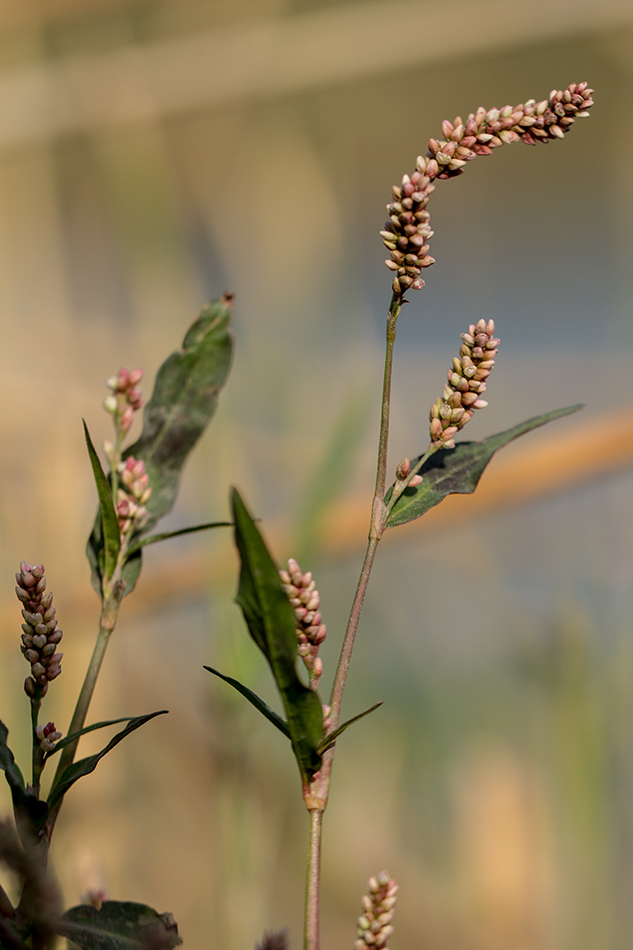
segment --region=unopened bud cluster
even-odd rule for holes
[[[136,460],[133,456],[129,456],[124,463],[119,464],[118,469],[121,485],[118,490],[116,508],[121,535],[128,535],[143,526],[147,519],[148,513],[145,506],[153,490],[149,486],[149,479],[143,460]]]
[[[361,903],[364,913],[358,918],[357,927],[358,938],[355,942],[355,950],[366,950],[370,948],[374,950],[385,950],[389,939],[395,930],[392,925],[393,911],[397,897],[398,886],[385,870],[378,875],[370,877],[368,884],[369,893],[362,898]]]
[[[398,465],[396,469],[396,483],[408,482],[409,487],[415,487],[422,482],[422,475],[416,474],[409,478],[409,474],[411,469],[411,464],[409,458],[404,458]]]
[[[458,357],[454,357],[452,366],[448,373],[448,381],[444,388],[443,397],[437,398],[430,411],[430,430],[431,444],[437,447],[454,448],[454,436],[473,416],[474,410],[485,407],[488,403],[480,398],[486,388],[485,381],[490,374],[500,340],[494,338],[495,325],[493,320],[486,321],[482,319],[475,325],[470,325],[468,333],[461,334],[462,344]]]
[[[111,395],[107,396],[103,403],[104,407],[114,418],[116,428],[121,433],[127,432],[132,424],[134,412],[139,410],[143,405],[143,398],[142,393],[138,385],[143,377],[143,370],[140,368],[132,371],[122,368],[117,375],[109,378],[105,383],[111,391]]]
[[[55,748],[55,744],[62,736],[61,732],[57,731],[54,723],[50,722],[45,726],[37,725],[35,730],[39,743],[40,747],[43,752],[52,752]]]
[[[55,651],[63,635],[57,625],[56,610],[52,607],[53,593],[45,593],[46,583],[43,565],[31,565],[23,561],[20,565],[20,570],[16,575],[17,586],[16,593],[22,604],[22,653],[31,665],[31,675],[25,680],[24,689],[29,697],[42,697],[47,693],[48,683],[60,675],[62,654]]]
[[[322,622],[322,616],[319,610],[320,604],[320,596],[310,571],[304,574],[296,560],[290,559],[288,563],[288,570],[279,571],[283,588],[294,610],[298,643],[298,652],[309,672],[310,686],[316,690],[323,670],[322,660],[318,656],[319,647],[326,637],[326,626]]]
[[[429,254],[429,241],[433,233],[429,225],[428,200],[434,189],[434,180],[451,178],[461,174],[466,163],[479,155],[489,155],[494,148],[519,140],[531,145],[563,138],[577,118],[587,116],[589,107],[593,106],[592,91],[586,82],[572,84],[564,90],[552,90],[549,99],[538,102],[531,100],[517,105],[488,110],[481,107],[464,121],[459,115],[453,122],[445,120],[442,127],[444,138],[438,140],[431,138],[426,155],[418,157],[414,173],[403,177],[401,185],[392,189],[393,200],[387,207],[389,219],[380,235],[391,256],[385,263],[394,272],[393,291],[398,296],[410,289],[419,289],[424,286],[420,271],[435,262]]]

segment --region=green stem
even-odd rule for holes
[[[99,631],[93,652],[75,708],[68,731],[68,735],[78,732],[83,728],[110,637],[116,624],[119,608],[125,589],[125,582],[119,579],[110,581],[103,600]],[[76,740],[63,748],[53,782],[53,786],[57,783],[66,768],[73,763],[79,739]],[[63,797],[51,809],[48,824],[48,834],[50,839]],[[119,576],[120,572],[118,565],[114,577]]]
[[[308,855],[306,890],[305,919],[304,950],[318,950],[319,942],[320,870],[323,808],[310,810],[310,837]]]
[[[402,300],[400,296],[393,295],[387,319],[385,364],[384,371],[380,429],[377,460],[377,470],[368,543],[347,627],[330,699],[332,729],[336,729],[339,723],[342,699],[357,629],[378,543],[384,531],[386,520],[387,510],[384,502],[390,414],[391,386],[394,347],[396,335],[396,324],[402,305]]]
[[[347,626],[330,699],[330,719],[332,731],[339,726],[342,700],[358,625],[378,545],[386,524],[387,510],[384,502],[389,428],[392,369],[397,320],[402,307],[402,297],[393,294],[387,318],[385,362],[375,490],[372,505],[368,543]],[[322,831],[322,817],[328,800],[330,779],[335,748],[334,744],[323,755],[321,768],[308,787],[304,791],[304,798],[311,815],[305,914],[305,950],[319,950],[319,908],[320,862]]]
[[[32,750],[32,784],[35,794],[39,797],[40,778],[42,767],[42,755],[36,731],[38,723],[41,700],[34,697],[31,702]],[[39,696],[39,684],[35,687],[37,691],[36,696]]]

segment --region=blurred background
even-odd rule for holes
[[[439,184],[431,203],[434,265],[402,314],[398,328],[390,470],[425,447],[428,412],[468,323],[493,317],[503,344],[488,392],[490,407],[469,426],[468,438],[480,438],[549,409],[584,401],[584,412],[528,436],[493,460],[475,497],[449,499],[421,522],[386,535],[360,629],[344,712],[350,716],[381,699],[384,706],[340,740],[324,840],[323,946],[351,948],[366,878],[386,866],[401,884],[393,950],[553,950],[629,948],[633,914],[633,602],[631,322],[633,9],[629,1],[459,0],[443,5],[420,0],[4,0],[0,4],[0,245],[1,395],[0,712],[19,762],[28,763],[28,715],[13,576],[21,559],[45,564],[64,636],[64,673],[50,691],[42,714],[65,731],[93,644],[99,612],[83,550],[97,505],[80,424],[85,416],[96,444],[109,435],[104,380],[122,366],[146,368],[145,389],[207,299],[235,291],[236,361],[212,427],[194,454],[168,527],[227,517],[228,485],[238,484],[281,561],[293,555],[316,574],[329,635],[322,652],[329,686],[362,557],[373,479],[385,317],[391,285],[379,236],[391,190],[448,117],[525,100],[585,79],[597,90],[592,115],[546,149],[515,145],[469,165],[465,177]],[[307,819],[286,740],[201,665],[211,664],[275,701],[269,675],[234,606],[235,562],[229,533],[218,532],[150,549],[138,590],[124,604],[89,719],[171,710],[129,739],[69,794],[54,840],[53,862],[69,906],[91,886],[174,913],[186,946],[244,950],[268,928],[290,927],[291,946],[300,946]],[[0,807],[11,810],[5,782],[0,783]],[[86,738],[85,754],[103,744]]]

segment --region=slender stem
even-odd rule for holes
[[[384,531],[387,515],[387,510],[384,501],[388,444],[393,353],[396,334],[396,324],[402,305],[402,297],[393,294],[387,318],[386,347],[376,481],[372,507],[368,543],[347,626],[330,699],[330,730],[336,729],[340,721],[341,705],[357,629],[379,541]],[[319,910],[320,864],[323,813],[327,803],[335,746],[331,746],[324,754],[320,770],[304,792],[304,798],[310,813],[310,834],[305,911],[305,950],[319,950]]]
[[[320,870],[323,809],[312,809],[310,813],[310,837],[308,855],[306,890],[305,917],[304,950],[318,950],[319,944],[320,875]]]
[[[388,313],[386,335],[385,367],[384,371],[382,405],[381,410],[381,422],[379,438],[375,495],[383,499],[385,487],[387,455],[388,444],[393,353],[396,335],[396,323],[402,307],[402,300],[400,296],[393,295]]]
[[[68,731],[69,736],[83,728],[110,637],[116,624],[120,605],[126,586],[124,581],[118,580],[111,584],[103,602],[98,635],[88,669],[85,676]],[[73,762],[79,740],[78,739],[63,748],[55,775],[53,785],[57,782],[67,767]],[[50,838],[63,799],[60,799],[51,809],[48,824]]]
[[[32,750],[32,785],[36,795],[39,795],[39,791],[41,768],[41,749],[40,751],[36,730],[38,723],[41,700],[34,698],[31,701]],[[39,691],[39,685],[35,688]],[[39,696],[39,692],[35,695]]]
[[[341,704],[357,629],[378,543],[384,530],[387,512],[384,501],[389,429],[393,353],[396,335],[396,324],[402,305],[402,298],[394,295],[390,305],[387,322],[385,362],[376,476],[368,543],[343,643],[330,700],[332,729],[337,728],[340,718]]]

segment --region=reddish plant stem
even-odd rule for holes
[[[387,320],[385,362],[375,490],[372,505],[368,543],[347,626],[330,699],[330,731],[335,730],[339,726],[343,694],[360,617],[378,545],[384,531],[388,512],[384,502],[389,429],[391,384],[394,346],[396,334],[396,324],[402,305],[402,296],[393,294]],[[304,798],[310,814],[310,835],[305,913],[304,950],[319,950],[319,917],[320,863],[323,813],[327,804],[335,748],[333,744],[323,755],[321,768],[310,784],[304,790]]]

